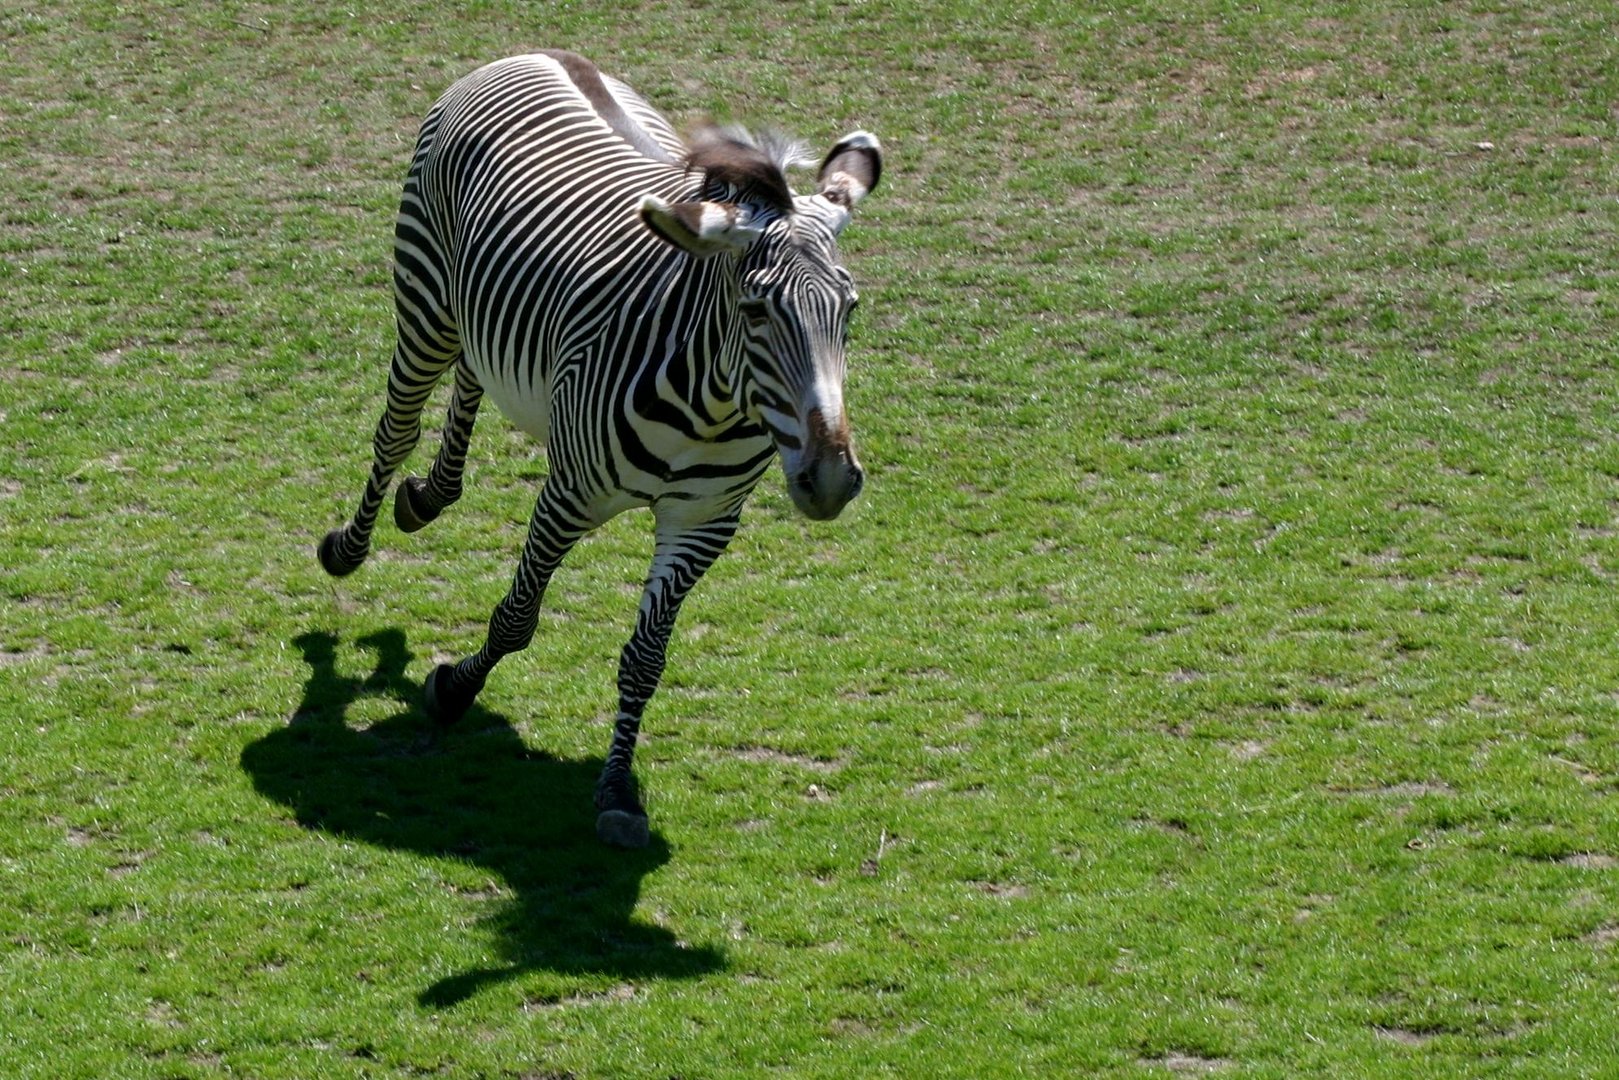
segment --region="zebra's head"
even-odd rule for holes
[[[701,258],[725,258],[743,339],[743,368],[736,383],[745,415],[769,431],[783,463],[789,494],[801,513],[818,520],[834,518],[860,492],[865,477],[854,452],[844,401],[848,323],[858,299],[852,278],[840,261],[836,240],[858,202],[876,186],[881,172],[881,147],[875,136],[861,130],[845,137],[822,159],[815,194],[794,196],[786,182],[784,168],[802,161],[797,148],[778,143],[759,144],[730,133],[709,132],[696,142],[688,158],[689,167],[704,171],[703,199],[671,204],[649,197],[640,210],[646,225],[668,242]]]

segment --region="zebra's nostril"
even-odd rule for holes
[[[796,474],[792,480],[793,486],[799,491],[806,494],[813,494],[815,489],[813,474],[811,470],[806,469]]]

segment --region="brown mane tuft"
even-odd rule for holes
[[[686,168],[704,173],[705,188],[714,189],[712,195],[756,204],[782,212],[792,212],[793,197],[780,162],[749,138],[710,126],[694,136],[686,156]]]

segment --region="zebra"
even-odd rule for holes
[[[374,431],[372,468],[352,517],[318,544],[319,562],[331,576],[349,575],[367,557],[378,512],[400,466],[416,444],[430,391],[453,369],[453,385],[439,449],[425,477],[407,476],[394,493],[394,523],[407,534],[425,527],[462,494],[466,453],[481,400],[487,394],[512,423],[545,446],[548,464],[511,586],[492,611],[483,647],[454,664],[439,664],[424,682],[424,712],[444,726],[464,716],[500,658],[529,646],[546,586],[563,558],[583,536],[628,508],[651,507],[656,543],[633,631],[618,659],[618,706],[611,744],[594,792],[597,836],[606,844],[634,848],[649,843],[648,819],[631,765],[643,714],[663,675],[667,648],[681,602],[734,537],[745,500],[779,456],[793,505],[810,519],[833,519],[864,486],[844,403],[848,324],[858,296],[837,251],[837,237],[882,173],[881,143],[863,129],[845,136],[822,158],[813,194],[794,194],[785,170],[814,163],[797,143],[732,128],[703,127],[687,144],[644,98],[576,53],[543,51],[496,61],[461,77],[440,97],[423,122],[403,189],[393,245],[396,336],[383,414]]]

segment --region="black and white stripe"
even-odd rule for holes
[[[648,830],[630,769],[641,716],[660,679],[679,604],[733,537],[745,499],[779,453],[795,505],[811,517],[832,518],[859,490],[863,476],[852,449],[843,398],[847,323],[855,298],[852,281],[837,259],[836,236],[881,174],[880,146],[864,131],[844,138],[823,161],[815,193],[794,196],[784,178],[798,151],[736,132],[707,131],[687,147],[663,118],[629,88],[571,53],[549,52],[497,61],[459,80],[437,102],[422,127],[402,196],[395,241],[396,345],[369,478],[352,519],[322,540],[320,562],[334,576],[353,572],[367,555],[377,515],[399,467],[419,439],[421,413],[435,384],[453,368],[454,386],[440,449],[425,478],[407,477],[395,495],[395,522],[408,533],[424,526],[461,495],[466,451],[482,399],[487,395],[519,427],[546,444],[549,466],[512,586],[495,608],[483,648],[459,663],[435,669],[426,686],[428,712],[448,723],[465,713],[499,659],[529,644],[545,589],[559,562],[580,538],[625,508],[651,506],[657,541],[635,629],[620,658],[618,723],[597,792],[599,834],[613,844],[645,844]]]

